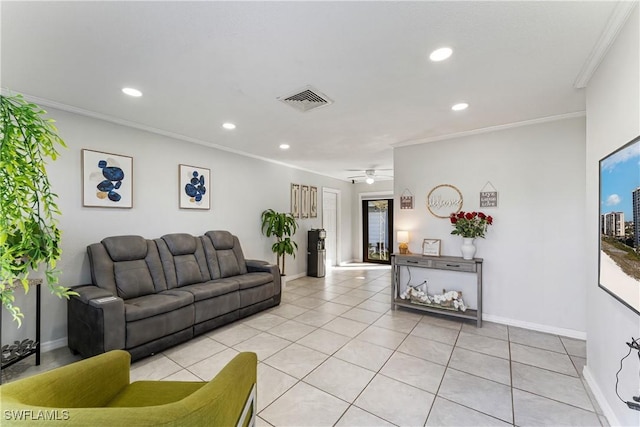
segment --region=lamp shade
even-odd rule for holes
[[[408,243],[409,241],[409,232],[407,231],[398,231],[397,234],[397,239],[398,243]]]

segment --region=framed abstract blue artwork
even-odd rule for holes
[[[180,164],[179,167],[179,208],[184,209],[210,209],[210,170],[206,168]]]
[[[133,161],[132,157],[90,150],[82,148],[82,168],[83,206],[88,207],[133,208]]]
[[[599,228],[600,240],[599,263],[599,286],[608,293],[636,313],[640,315],[640,135],[600,161],[600,209]]]

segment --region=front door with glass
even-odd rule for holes
[[[362,200],[363,244],[363,262],[369,262],[390,264],[390,256],[392,252],[393,244],[392,238],[393,222],[393,199],[379,199],[375,200]]]

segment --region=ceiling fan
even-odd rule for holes
[[[353,170],[355,171],[359,171],[364,173],[364,175],[359,175],[347,177],[352,181],[353,184],[360,181],[363,180],[368,184],[373,184],[377,178],[389,178],[393,179],[393,175],[381,175],[376,172],[383,171],[392,171],[393,169],[368,169],[364,170]]]

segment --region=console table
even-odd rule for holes
[[[428,256],[412,254],[391,254],[392,272],[391,301],[393,308],[402,307],[408,308],[460,318],[475,320],[478,328],[482,327],[482,269],[483,259],[479,258],[475,258],[471,260],[465,260],[461,257],[441,256]],[[435,307],[431,305],[427,305],[400,298],[403,287],[400,282],[400,271],[402,267],[411,268],[445,270],[457,272],[464,274],[472,274],[476,275],[477,288],[477,309],[468,309],[464,312]]]
[[[35,354],[35,358],[36,366],[40,365],[40,354],[41,312],[41,289],[42,279],[29,279],[29,287],[35,287],[36,307],[36,322],[35,341],[30,339],[25,339],[21,341],[17,341],[11,345],[1,345],[2,352],[0,355],[0,368],[4,369],[30,356]],[[18,282],[15,287],[23,286]],[[2,324],[0,317],[0,331]]]

